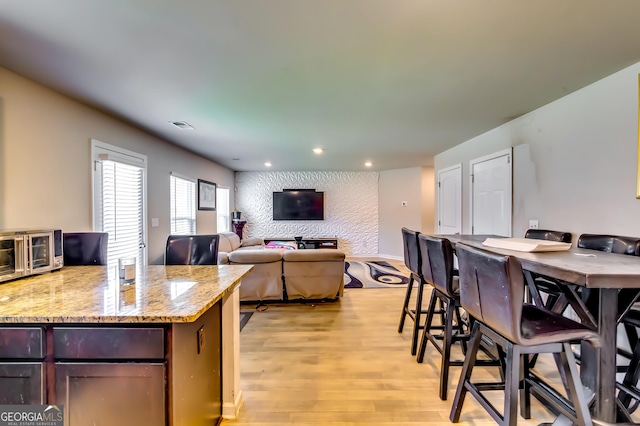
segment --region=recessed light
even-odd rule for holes
[[[272,163],[270,162],[266,162],[263,164],[267,167],[271,167],[272,165]]]
[[[368,161],[363,164],[367,167],[371,167],[373,163]]]
[[[313,151],[315,154],[319,154],[323,153],[323,149],[321,148],[314,148]]]
[[[181,129],[194,129],[194,127],[184,121],[171,121],[170,123],[177,127]]]

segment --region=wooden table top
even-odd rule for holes
[[[493,235],[436,235],[450,240],[453,244],[462,243],[496,253],[504,255],[509,255],[519,258],[523,268],[536,273],[542,274],[589,288],[640,288],[640,257],[627,255],[609,253],[572,247],[568,251],[548,252],[526,252],[488,247],[481,244],[487,237],[501,238]]]

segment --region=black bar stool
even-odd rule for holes
[[[441,355],[441,362],[439,396],[441,400],[447,400],[447,393],[449,370],[449,366],[463,366],[463,360],[451,360],[451,345],[459,340],[463,345],[463,353],[466,352],[466,342],[470,339],[460,312],[460,298],[457,271],[454,270],[453,249],[449,240],[420,234],[418,238],[422,263],[422,270],[425,280],[433,285],[426,321],[417,355],[417,362],[423,362],[427,344],[429,340]],[[443,313],[441,326],[433,326],[433,317],[437,313],[436,304],[439,299]],[[434,331],[439,329],[440,333],[435,335]]]
[[[542,307],[523,303],[525,287],[522,266],[517,258],[495,254],[458,243],[456,247],[460,277],[460,293],[461,305],[474,319],[470,342],[449,419],[456,424],[459,420],[466,393],[470,392],[499,425],[517,425],[518,390],[520,389],[522,417],[530,418],[530,393],[544,400],[577,424],[582,425],[592,424],[570,343],[586,339],[598,348],[600,344],[598,336],[594,330]],[[483,336],[487,336],[500,347],[505,356],[506,364],[504,382],[488,383],[475,383],[471,381],[472,372]],[[560,353],[561,362],[558,368],[568,379],[569,399],[560,396],[530,370],[525,354],[535,353]],[[504,408],[502,414],[491,404],[483,393],[492,390],[504,390]]]
[[[419,232],[402,227],[402,232],[404,251],[404,263],[411,273],[404,300],[401,315],[398,332],[402,333],[404,326],[405,320],[407,316],[414,321],[411,348],[411,354],[415,356],[417,349],[419,330],[423,328],[421,324],[421,316],[427,312],[422,310],[422,303],[424,287],[426,283],[422,274],[422,261],[419,253],[418,236]],[[409,305],[414,282],[418,282],[417,297],[415,309],[411,309]]]
[[[218,265],[218,260],[219,234],[213,234],[211,235],[170,235],[167,240],[165,258],[165,265]]]
[[[108,233],[104,232],[79,232],[75,233],[63,233],[63,249],[64,265],[69,266],[106,265],[108,262]]]

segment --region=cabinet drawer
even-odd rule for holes
[[[0,358],[5,359],[43,359],[46,354],[43,328],[39,327],[0,327]]]
[[[53,330],[54,350],[54,358],[59,359],[118,360],[126,359],[133,360],[157,360],[164,359],[164,328],[118,328],[56,327]]]

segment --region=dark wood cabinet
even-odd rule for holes
[[[56,404],[64,404],[65,425],[72,426],[98,425],[139,426],[162,426],[166,425],[165,412],[165,367],[163,363],[55,363],[55,384]]]
[[[45,403],[45,382],[44,377],[45,371],[43,362],[2,362],[0,365],[0,405],[27,404],[35,404],[37,405]]]

